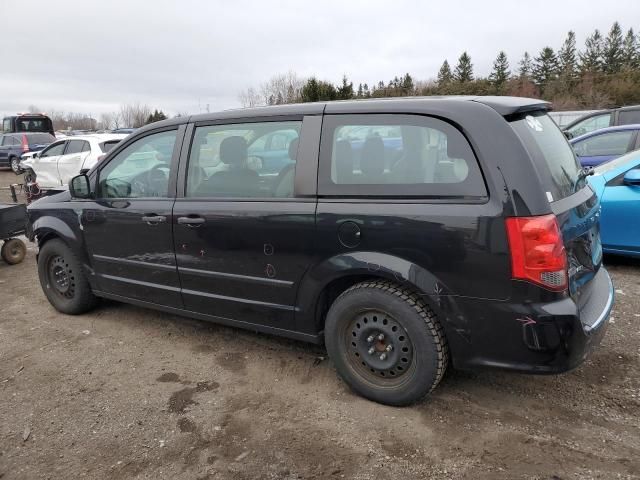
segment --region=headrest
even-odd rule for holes
[[[243,162],[247,159],[248,151],[247,142],[242,136],[233,136],[224,139],[220,145],[220,159],[224,164],[242,166]]]
[[[289,143],[288,151],[288,155],[291,160],[296,161],[297,154],[299,145],[299,137],[298,137],[294,139]]]
[[[384,170],[384,151],[385,149],[383,139],[377,136],[367,138],[363,145],[361,157],[360,168],[363,173],[368,174],[381,174]]]

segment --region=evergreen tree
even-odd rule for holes
[[[470,57],[465,50],[458,59],[458,63],[455,68],[453,75],[454,80],[460,83],[472,82],[473,78],[473,67]]]
[[[156,108],[153,113],[148,116],[145,124],[147,124],[167,119],[167,116],[160,110],[159,112]]]
[[[406,73],[402,79],[402,91],[403,95],[409,95],[413,94],[414,88],[414,83],[413,79],[409,73]]]
[[[622,65],[623,69],[628,71],[636,69],[640,67],[640,55],[638,45],[638,40],[632,28],[630,28],[625,37],[623,44]]]
[[[337,88],[337,98],[342,99],[349,99],[353,98],[353,83],[348,81],[347,77],[348,76],[344,75],[342,81],[342,85]]]
[[[528,52],[525,52],[519,64],[518,76],[521,78],[527,78],[531,75],[532,71],[532,63],[531,58]]]
[[[365,83],[363,87],[363,93],[366,98],[369,98],[371,95],[371,91],[370,93],[369,87],[367,83]]]
[[[358,86],[357,95],[358,98],[362,98],[364,96],[364,92],[362,83],[361,82]]]
[[[451,82],[453,77],[449,64],[447,60],[445,60],[442,65],[438,73],[437,78],[437,82],[440,87]]]
[[[502,93],[504,86],[506,82],[510,76],[509,63],[505,51],[500,51],[496,59],[493,64],[493,70],[489,77],[490,82],[492,83],[497,93]]]
[[[557,76],[559,68],[558,60],[555,53],[551,47],[544,47],[539,56],[535,58],[532,70],[532,78],[537,85],[543,89],[551,80],[554,80]]]
[[[623,37],[621,28],[617,20],[613,25],[605,41],[603,49],[603,68],[606,73],[617,73],[621,71],[623,60]]]
[[[581,74],[588,73],[586,72],[592,73],[602,71],[602,36],[597,28],[592,35],[588,37],[585,43],[585,48],[584,52],[579,53],[579,66]]]
[[[568,79],[574,78],[576,74],[576,45],[575,34],[573,31],[569,31],[561,49],[559,50],[558,55],[560,74]]]
[[[311,102],[333,100],[337,99],[337,92],[335,87],[330,83],[318,80],[314,77],[310,77],[303,86],[300,93],[302,103],[303,102]]]

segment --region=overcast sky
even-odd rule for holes
[[[498,51],[504,48],[513,68],[526,49],[534,56],[547,44],[558,49],[570,28],[576,32],[579,48],[595,27],[607,32],[615,19],[620,21],[625,32],[630,27],[640,27],[640,1],[636,0],[554,0],[518,1],[514,0],[380,1],[218,1],[192,0],[158,1],[0,0],[1,35],[0,48],[0,115],[26,110],[32,104],[45,111],[83,112],[98,118],[101,112],[117,110],[122,103],[141,102],[170,114],[200,112],[209,104],[210,111],[239,107],[238,95],[241,90],[261,84],[274,74],[292,70],[302,76],[312,75],[338,83],[344,73],[357,84],[361,82],[372,84],[408,72],[417,79],[433,79],[445,57],[453,67],[462,50],[470,52],[476,75],[487,75]]]

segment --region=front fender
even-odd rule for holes
[[[314,320],[321,294],[331,283],[337,280],[350,277],[371,277],[385,279],[402,286],[410,288],[423,298],[424,302],[432,309],[445,329],[452,348],[452,343],[468,343],[470,334],[466,317],[462,314],[457,305],[456,296],[452,295],[446,284],[423,267],[397,256],[371,251],[357,251],[344,253],[327,259],[311,268],[302,279],[297,296],[297,314],[300,318],[299,327],[317,324]]]

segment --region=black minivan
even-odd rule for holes
[[[504,97],[434,97],[319,103],[246,109],[171,119],[143,127],[113,149],[94,169],[71,180],[69,191],[38,200],[29,207],[29,238],[39,243],[38,270],[42,288],[55,309],[71,315],[86,312],[102,297],[244,328],[324,344],[340,375],[355,391],[372,400],[397,406],[415,402],[436,387],[450,363],[458,369],[485,366],[535,373],[558,373],[578,366],[603,336],[613,301],[613,286],[603,263],[599,229],[600,204],[564,135],[546,113],[549,105],[539,100]]]

